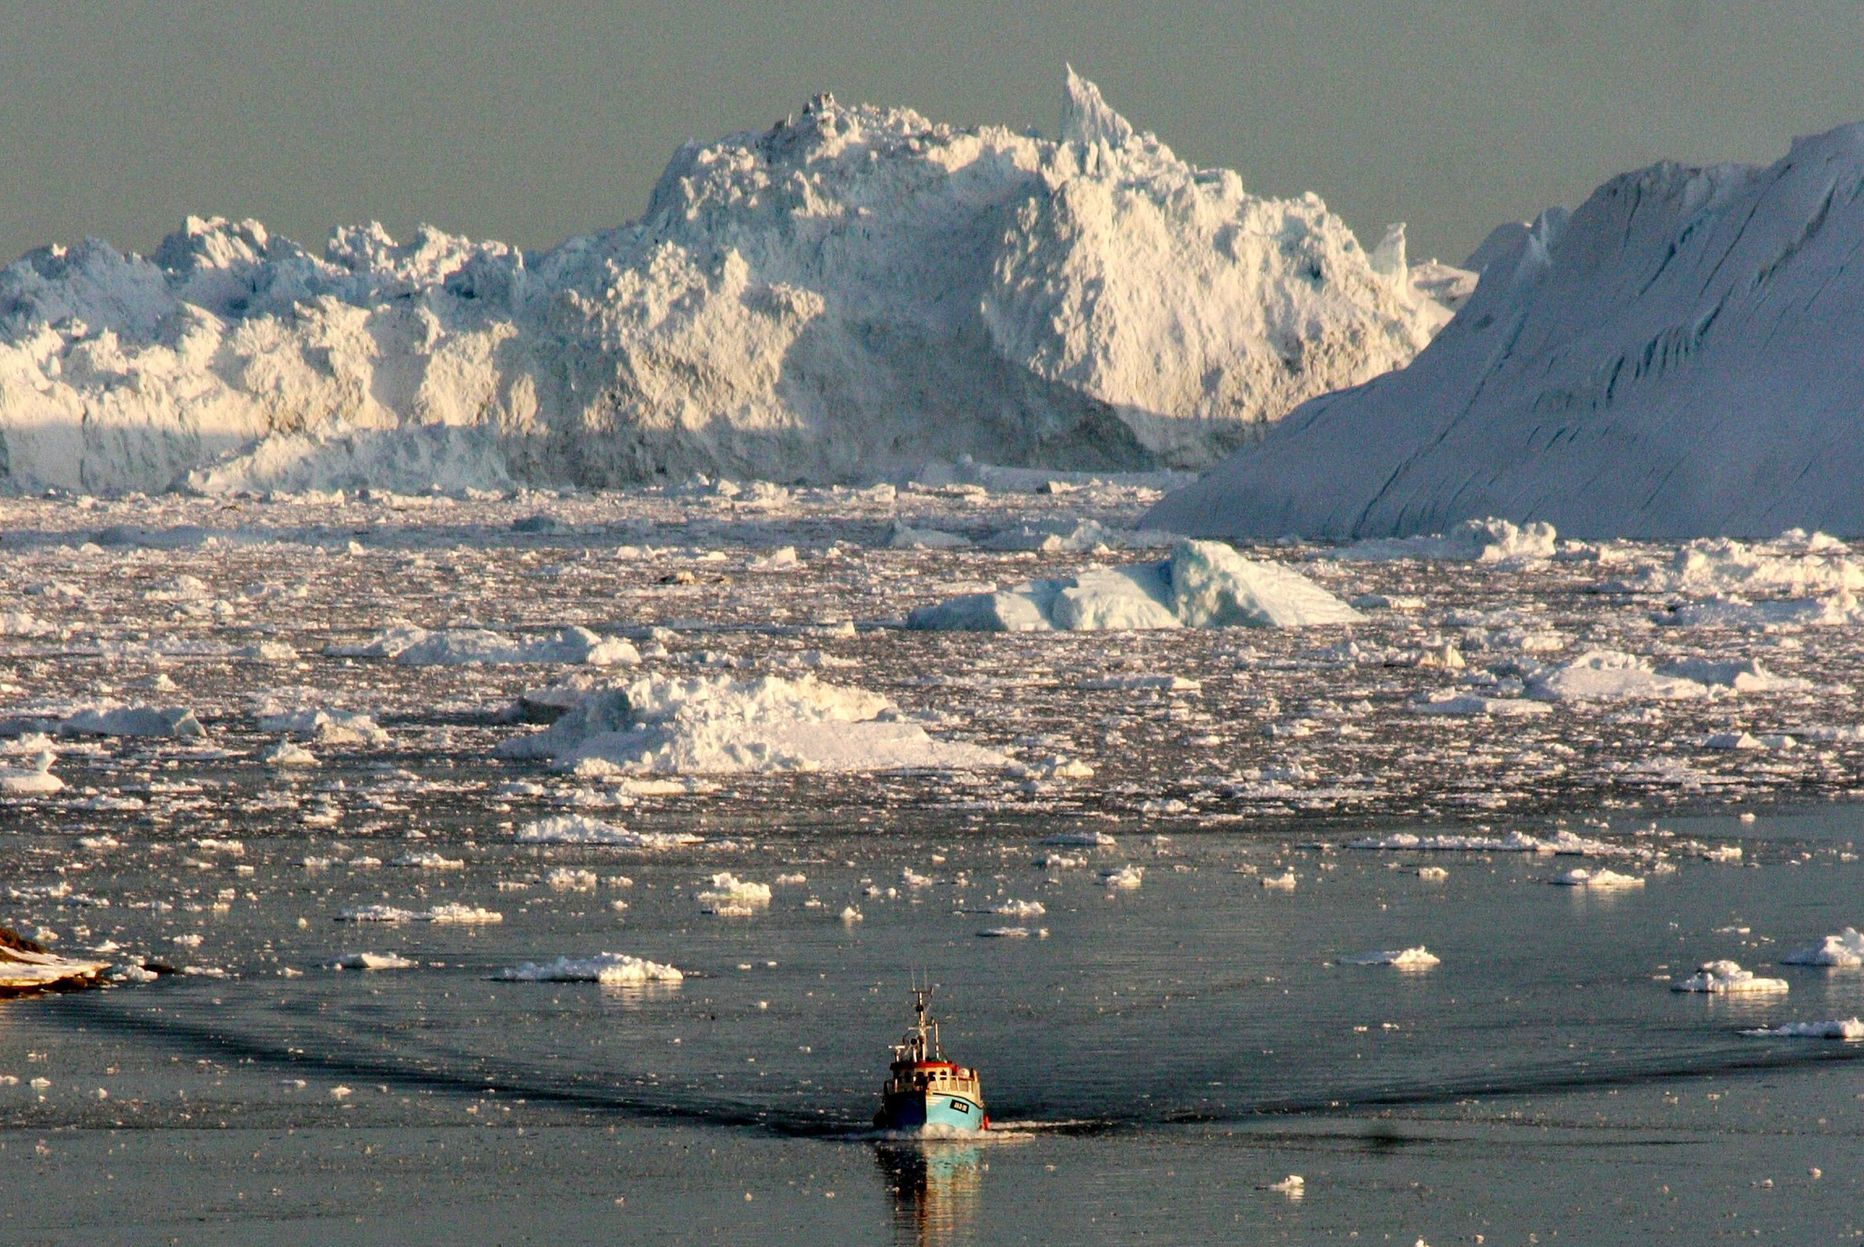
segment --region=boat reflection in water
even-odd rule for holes
[[[908,1143],[877,1145],[875,1158],[893,1199],[894,1243],[927,1247],[971,1241],[981,1199],[982,1149],[977,1144],[959,1140],[925,1140]]]

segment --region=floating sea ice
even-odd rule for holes
[[[1657,673],[1647,661],[1624,652],[1592,649],[1564,663],[1544,669],[1528,680],[1527,697],[1552,703],[1639,700],[1680,700],[1704,698],[1711,694],[1708,686],[1691,678]]]
[[[1535,521],[1522,526],[1501,518],[1465,519],[1443,534],[1363,540],[1336,549],[1329,557],[1345,561],[1395,561],[1408,559],[1489,563],[1545,561],[1558,553],[1557,533],[1553,525]]]
[[[1258,882],[1262,888],[1271,890],[1292,891],[1297,888],[1297,879],[1295,873],[1290,869],[1279,875],[1265,875],[1259,878]]]
[[[630,955],[605,952],[581,959],[560,957],[549,963],[524,963],[517,967],[501,970],[492,977],[499,980],[533,982],[591,982],[608,985],[630,985],[650,983],[680,983],[684,974],[672,965],[654,962]]]
[[[741,880],[730,872],[720,872],[711,876],[709,886],[696,894],[696,899],[705,907],[704,912],[720,916],[749,916],[768,906],[771,900],[771,887],[767,884]]]
[[[1505,836],[1469,835],[1456,833],[1433,835],[1422,835],[1415,833],[1396,833],[1384,836],[1360,838],[1346,842],[1344,847],[1355,850],[1523,852],[1542,851],[1543,841],[1518,831],[1510,831]]]
[[[428,912],[427,920],[440,924],[463,925],[485,925],[501,923],[504,916],[497,912],[457,903],[438,905]]]
[[[260,754],[260,761],[275,767],[311,767],[320,765],[320,760],[310,751],[287,739],[282,739]]]
[[[1699,658],[1685,658],[1662,665],[1657,670],[1660,675],[1683,678],[1708,686],[1727,688],[1739,693],[1794,692],[1811,690],[1814,686],[1811,681],[1794,677],[1779,676],[1769,671],[1756,658],[1722,661]]]
[[[464,860],[448,858],[438,852],[424,851],[401,855],[391,860],[390,865],[395,867],[416,869],[439,870],[462,870],[465,865]]]
[[[1103,832],[1092,830],[1082,830],[1055,834],[1042,839],[1041,844],[1053,846],[1088,847],[1112,849],[1117,846],[1116,838]]]
[[[1118,868],[1102,870],[1100,874],[1100,882],[1109,889],[1130,890],[1140,888],[1144,873],[1144,867],[1130,863]]]
[[[1864,1041],[1864,1019],[1854,1018],[1785,1024],[1777,1027],[1742,1030],[1743,1035],[1761,1037],[1833,1039],[1849,1042]]]
[[[431,922],[439,924],[466,925],[496,924],[503,921],[503,914],[456,903],[447,903],[422,912],[387,905],[377,904],[344,909],[337,916],[338,921],[361,922]]]
[[[1595,872],[1582,868],[1568,871],[1548,882],[1558,885],[1585,888],[1593,890],[1621,890],[1643,888],[1646,881],[1641,877],[1602,869]]]
[[[1760,977],[1731,960],[1719,959],[1702,964],[1695,975],[1673,982],[1672,991],[1716,994],[1783,993],[1789,991],[1789,984],[1785,980]]]
[[[61,791],[65,786],[63,780],[49,772],[57,756],[50,750],[43,750],[24,760],[25,765],[17,768],[0,768],[0,794],[17,796],[48,795]]]
[[[1008,764],[1002,754],[968,743],[936,740],[888,699],[862,689],[825,684],[808,675],[795,680],[766,676],[749,682],[714,676],[680,679],[654,676],[587,692],[543,732],[502,743],[497,752],[506,757],[548,757],[561,769],[601,769],[638,774],[763,773],[797,771],[996,770]]]
[[[1221,542],[1175,540],[1170,558],[1162,562],[1088,569],[1063,579],[1032,581],[1005,591],[967,595],[913,610],[905,622],[912,629],[971,631],[1091,631],[1193,627],[1297,627],[1358,622],[1364,617],[1342,600],[1300,574],[1275,563],[1247,558]]]
[[[840,920],[847,925],[851,925],[864,921],[864,916],[860,910],[851,905],[846,907],[841,911]]]
[[[595,873],[588,870],[563,867],[550,870],[545,877],[546,886],[559,891],[593,891],[598,881]]]
[[[57,732],[62,735],[95,735],[129,737],[164,737],[182,739],[199,739],[207,734],[191,709],[180,707],[158,707],[105,702],[78,710],[55,723]]]
[[[516,638],[484,629],[429,630],[399,626],[379,633],[365,642],[352,645],[331,645],[325,652],[336,657],[386,658],[400,665],[463,665],[580,664],[592,666],[630,666],[639,664],[640,654],[629,641],[619,638],[605,638],[583,627],[570,627],[544,637]]]
[[[1553,708],[1545,702],[1516,697],[1491,697],[1478,694],[1446,690],[1431,693],[1409,704],[1413,713],[1449,716],[1540,717],[1553,713]]]
[[[369,714],[325,709],[283,710],[260,714],[257,725],[262,731],[283,732],[310,739],[319,744],[332,745],[383,745],[389,742],[390,736]]]
[[[1781,957],[1780,964],[1824,966],[1855,968],[1864,966],[1864,936],[1857,928],[1848,927],[1838,933],[1825,936],[1820,943],[1795,950]]]
[[[648,849],[667,849],[700,843],[702,837],[688,832],[639,832],[582,815],[565,815],[546,818],[529,823],[517,830],[515,837],[519,843],[552,844],[595,844]]]
[[[1009,899],[993,907],[990,912],[997,914],[1020,919],[1045,916],[1046,907],[1040,902]]]
[[[888,547],[898,549],[953,549],[969,547],[972,543],[968,538],[960,534],[935,529],[911,527],[896,520],[890,528],[885,543]]]
[[[413,968],[419,963],[396,954],[381,954],[364,951],[342,955],[328,964],[330,969],[343,970],[357,969],[366,970],[383,970]]]
[[[1357,955],[1338,958],[1340,965],[1388,965],[1401,969],[1426,969],[1440,965],[1440,958],[1429,952],[1425,946],[1421,946],[1392,950],[1375,950]]]

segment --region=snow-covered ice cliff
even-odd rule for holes
[[[1313,400],[1198,482],[1168,497],[1142,522],[1202,536],[1301,535],[1333,538],[1425,534],[1477,516],[1548,521],[1575,537],[1770,536],[1790,527],[1863,535],[1864,329],[1864,123],[1798,142],[1773,166],[1691,168],[1666,163],[1614,178],[1574,212],[1548,211],[1526,229],[1500,229],[1470,263],[1483,266],[1479,287],[1453,321],[1409,367],[1354,389]]]
[[[1455,274],[1408,270],[1400,227],[1369,253],[1315,195],[1281,201],[1249,195],[1235,172],[1194,168],[1111,110],[1093,86],[1069,72],[1060,139],[936,125],[908,110],[840,106],[827,96],[769,130],[681,148],[638,222],[532,253],[425,229],[401,244],[376,225],[337,230],[320,256],[249,222],[192,219],[145,259],[95,241],[34,251],[0,273],[0,488],[112,491],[494,486],[517,482],[600,485],[702,472],[811,482],[873,478],[968,454],[988,462],[1096,469],[1207,465],[1300,402],[1406,363],[1449,315],[1424,289],[1457,298]]]

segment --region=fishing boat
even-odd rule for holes
[[[894,1046],[889,1078],[883,1088],[882,1106],[873,1119],[877,1128],[895,1131],[973,1132],[988,1129],[989,1124],[981,1093],[980,1077],[975,1069],[958,1066],[945,1058],[939,1039],[938,1024],[928,1017],[929,988],[913,987],[915,1022]]]

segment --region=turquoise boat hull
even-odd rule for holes
[[[986,1118],[983,1106],[966,1096],[944,1092],[913,1092],[905,1094],[884,1096],[882,1109],[875,1115],[875,1125],[881,1129],[897,1131],[914,1131],[930,1128],[939,1132],[971,1132],[986,1129]]]

